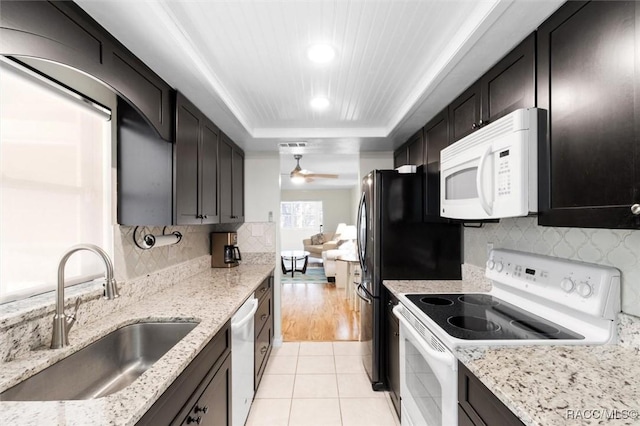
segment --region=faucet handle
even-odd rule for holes
[[[76,313],[77,314],[81,301],[80,297],[79,296],[76,300],[73,313],[71,314],[64,314],[67,319],[67,324],[68,330],[71,328],[76,321],[77,317]]]

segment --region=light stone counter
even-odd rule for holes
[[[587,424],[640,425],[640,318],[620,313],[618,320],[618,344],[595,346],[470,346],[456,349],[456,356],[475,375],[527,426],[582,425]],[[385,286],[396,295],[403,293],[488,292],[492,285],[484,276],[484,270],[463,264],[463,281],[384,281]],[[616,420],[609,420],[604,416],[618,416]]]
[[[462,264],[462,280],[386,280],[382,283],[397,297],[399,294],[406,293],[466,293],[487,292],[491,290],[491,282],[484,275],[484,268],[477,267],[472,265]]]
[[[615,345],[597,346],[535,346],[463,348],[456,350],[456,356],[475,375],[526,425],[537,425],[541,426],[597,424],[626,425],[640,425],[640,354],[638,348]],[[618,416],[616,420],[608,420],[607,415]]]
[[[1,364],[0,375],[0,392],[8,388],[120,327],[137,322],[165,320],[199,321],[199,325],[133,383],[121,391],[99,399],[79,401],[25,402],[0,402],[0,418],[3,425],[133,425],[148,409],[230,318],[246,299],[273,270],[272,262],[270,265],[244,265],[231,269],[208,269],[166,289],[162,292],[149,296],[118,311],[85,324],[75,325],[69,336],[71,346],[57,350],[43,349],[30,351],[26,355]]]

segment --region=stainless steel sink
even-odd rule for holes
[[[124,326],[114,331],[97,341],[0,394],[0,401],[32,401],[79,400],[103,397],[124,388],[133,382],[194,328],[198,325],[194,322],[147,322]]]

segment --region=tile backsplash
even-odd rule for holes
[[[249,222],[242,225],[238,228],[238,245],[242,252],[254,253],[263,252],[275,252],[276,236],[276,222]]]
[[[464,228],[464,262],[483,267],[487,259],[487,243],[493,243],[495,248],[504,248],[617,267],[621,271],[622,303],[623,312],[640,317],[640,230],[620,230],[546,227],[538,226],[536,217],[501,219],[499,223],[487,223],[481,228]]]

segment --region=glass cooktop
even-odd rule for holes
[[[406,297],[450,335],[456,338],[470,340],[542,340],[547,339],[580,340],[585,337],[552,322],[532,314],[518,307],[487,294],[410,294]]]

